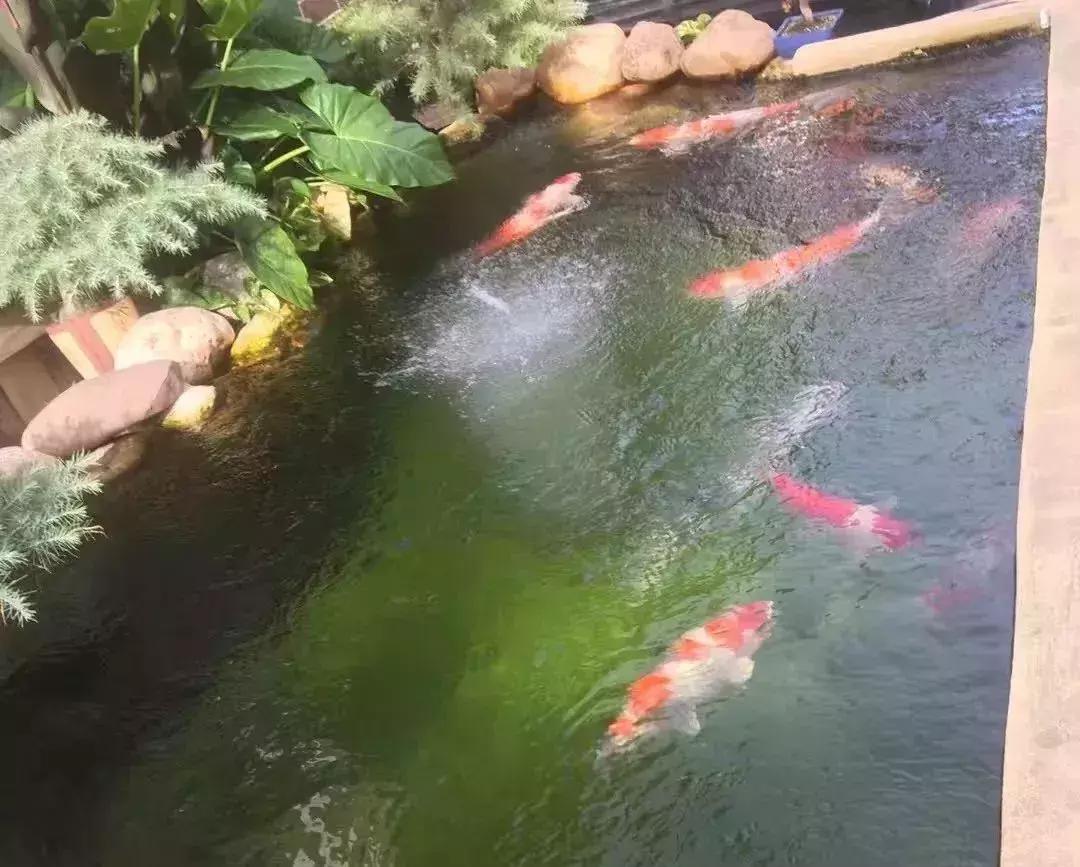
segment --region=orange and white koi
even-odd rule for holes
[[[769,118],[793,114],[806,109],[824,117],[834,116],[850,110],[855,106],[854,96],[847,88],[835,88],[792,101],[777,103],[714,115],[680,124],[671,124],[643,131],[630,139],[630,144],[641,149],[660,149],[668,153],[680,153],[698,143],[715,138],[728,138],[741,133]]]
[[[493,234],[474,248],[475,258],[482,258],[530,236],[548,223],[586,207],[589,201],[576,193],[576,189],[582,178],[581,173],[573,172],[560,177],[542,190],[528,197],[520,210],[500,225]]]
[[[668,650],[666,661],[630,685],[625,706],[608,728],[608,738],[605,751],[624,748],[643,735],[671,728],[693,735],[701,729],[696,708],[706,702],[718,699],[747,682],[753,671],[753,655],[770,633],[773,619],[773,602],[758,601],[735,606],[704,624],[682,635]]]
[[[766,259],[752,260],[736,268],[717,270],[695,279],[689,289],[690,294],[702,298],[722,298],[737,304],[750,295],[777,287],[813,268],[832,262],[850,253],[879,221],[881,216],[879,210],[860,221],[841,226],[803,245],[784,250]]]
[[[769,478],[771,485],[784,504],[797,513],[813,520],[826,523],[833,527],[844,531],[860,541],[871,543],[871,547],[883,547],[890,551],[899,549],[909,544],[915,536],[910,524],[874,506],[862,504],[850,499],[827,494],[811,486],[797,481],[788,474],[774,473]]]

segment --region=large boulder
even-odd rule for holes
[[[475,82],[475,96],[478,113],[482,116],[493,116],[507,117],[513,114],[523,102],[527,100],[536,92],[536,70],[518,67],[516,68],[492,68],[479,75]]]
[[[755,72],[764,66],[774,55],[774,32],[769,25],[740,10],[725,10],[715,17],[701,34],[684,51],[681,61],[681,69],[688,77],[702,79],[732,78]]]
[[[627,82],[651,82],[662,81],[678,72],[684,48],[673,27],[661,23],[642,21],[634,25],[625,44],[622,61],[622,75]]]
[[[116,369],[122,369],[154,360],[169,360],[178,363],[185,382],[197,384],[209,381],[228,356],[234,337],[233,328],[225,318],[211,311],[196,307],[174,307],[151,313],[140,318],[124,336],[116,353]]]
[[[581,103],[617,89],[623,85],[622,58],[626,38],[621,28],[613,23],[599,23],[572,28],[564,38],[553,42],[544,52],[537,70],[537,81],[541,89],[555,101],[565,104]]]
[[[174,362],[162,360],[144,363],[76,383],[52,400],[30,422],[23,433],[21,447],[60,457],[66,457],[78,451],[88,451],[108,442],[137,425],[169,409],[184,390],[185,385],[179,365]]]

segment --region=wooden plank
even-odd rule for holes
[[[25,425],[20,417],[5,395],[0,390],[0,447],[18,445]]]
[[[0,363],[0,387],[23,422],[28,422],[49,402],[60,392],[34,347],[29,346]]]

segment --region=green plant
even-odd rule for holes
[[[191,171],[173,171],[160,165],[162,144],[107,131],[104,119],[79,111],[66,116],[38,118],[25,124],[15,136],[0,142],[0,308],[19,302],[34,321],[58,309],[79,309],[108,292],[119,298],[133,291],[152,295],[161,292],[161,285],[148,268],[148,259],[158,253],[186,254],[200,244],[200,226],[219,226],[264,214],[264,206],[253,193],[216,178],[216,167],[204,164]]]
[[[702,13],[695,18],[681,21],[676,27],[676,33],[685,44],[689,44],[701,34],[711,22],[712,18],[708,13]]]
[[[200,46],[217,59],[187,84],[207,150],[216,150],[224,164],[226,180],[262,193],[272,201],[268,218],[241,222],[234,241],[261,286],[288,303],[307,309],[314,305],[311,278],[299,253],[316,251],[326,237],[310,205],[312,184],[337,182],[361,193],[401,200],[394,187],[426,186],[448,182],[453,176],[438,138],[415,124],[397,122],[378,100],[342,84],[331,84],[322,65],[311,54],[288,51],[274,44],[274,39],[334,62],[344,58],[344,48],[336,34],[300,21],[283,0],[197,0],[209,21],[197,29],[185,20],[187,6],[180,0],[112,0],[112,14],[88,21],[81,40],[95,52],[130,54],[132,68],[132,128],[141,129],[142,77],[139,73],[142,47],[152,29],[160,35],[167,19],[174,51]]]
[[[413,101],[420,103],[432,98],[453,102],[463,102],[470,96],[475,76],[495,66],[533,66],[546,46],[569,26],[578,23],[585,14],[585,4],[576,0],[349,0],[346,6],[326,23],[342,33],[357,50],[361,65],[371,71],[371,85],[382,90],[402,76],[407,77]]]
[[[100,490],[100,484],[92,479],[89,473],[91,462],[86,456],[76,456],[65,461],[33,464],[21,468],[12,475],[0,478],[0,621],[23,624],[36,618],[27,595],[17,586],[31,571],[50,569],[72,556],[86,538],[101,531],[90,520],[84,501],[87,496]]]

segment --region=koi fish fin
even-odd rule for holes
[[[695,709],[689,704],[677,704],[672,707],[669,716],[669,723],[673,729],[691,737],[695,736],[701,731],[701,724]]]
[[[748,656],[739,656],[736,661],[736,668],[733,674],[733,682],[739,685],[745,684],[751,678],[754,668],[754,660]]]

